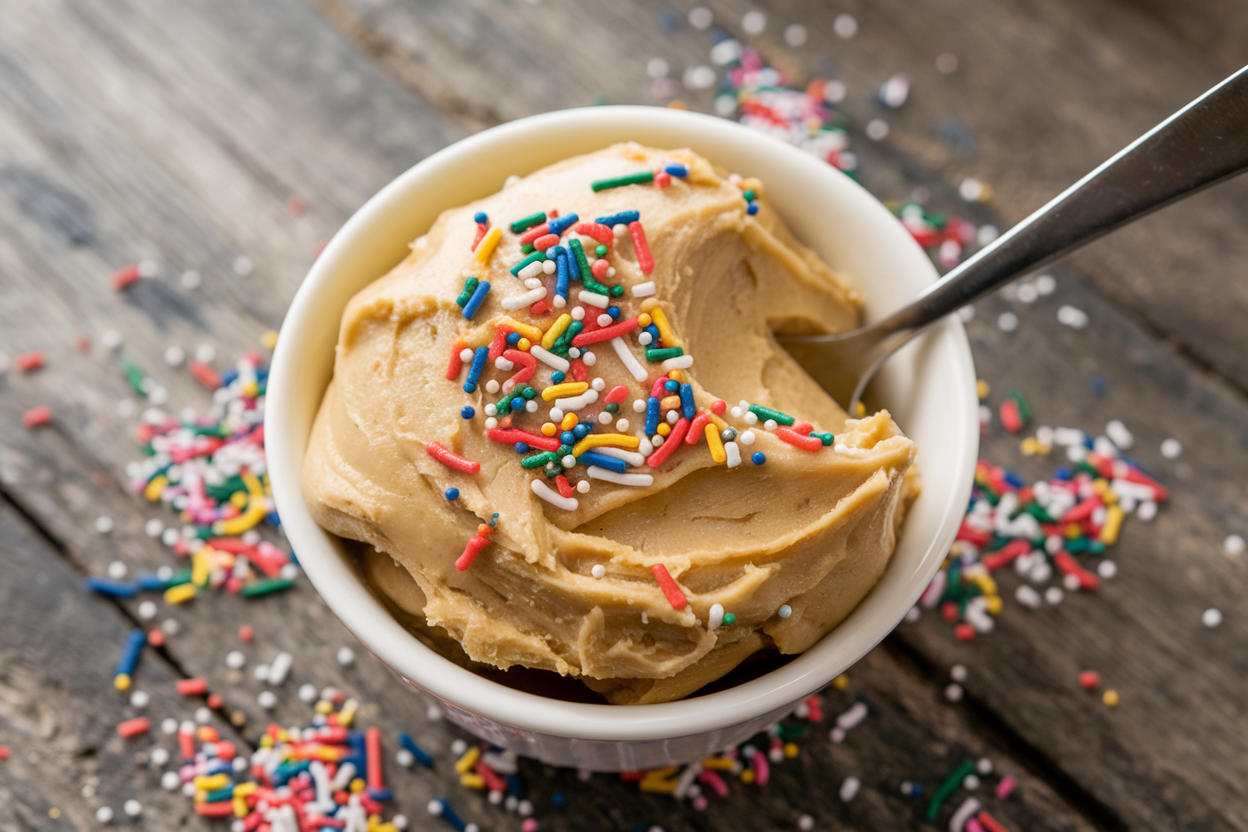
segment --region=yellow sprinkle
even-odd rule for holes
[[[254,502],[241,514],[229,520],[222,520],[214,522],[213,527],[214,534],[225,536],[234,536],[239,535],[257,525],[267,515],[262,493],[259,500]]]
[[[640,328],[644,328],[648,326],[652,323],[652,318],[648,313],[642,312],[638,317],[638,324]]]
[[[197,593],[197,587],[192,583],[187,583],[168,588],[163,595],[167,604],[178,604],[189,600],[195,597]]]
[[[1100,532],[1099,540],[1107,545],[1113,545],[1116,541],[1123,521],[1124,513],[1120,506],[1116,505],[1110,505],[1107,511],[1105,520]]]
[[[1103,703],[1108,707],[1114,708],[1119,704],[1120,700],[1119,694],[1114,690],[1106,690],[1103,695]]]
[[[333,703],[329,700],[322,699],[317,702],[314,709],[315,713],[322,715],[327,715],[333,712]]]
[[[705,428],[704,432],[713,460],[718,464],[722,464],[726,462],[726,454],[719,431],[714,424],[708,423]]]
[[[680,395],[672,395],[661,398],[660,402],[660,410],[664,411],[680,409],[682,406],[682,401]]]
[[[353,698],[348,698],[344,703],[341,709],[338,713],[338,724],[345,727],[350,725],[354,718],[358,710],[359,704],[357,700]]]
[[[463,773],[460,778],[461,786],[468,788],[480,790],[485,788],[485,781],[483,777],[474,773]]]
[[[714,425],[721,432],[728,427],[727,423],[720,417],[712,412],[707,411],[706,415],[709,417],[710,423]]]
[[[496,226],[490,230],[478,245],[475,255],[476,260],[480,263],[486,263],[500,240],[502,233],[501,228]]]
[[[569,413],[564,415],[564,416],[560,423],[559,429],[563,431],[568,431],[573,429],[579,422],[579,418],[576,413]]]
[[[866,412],[865,404],[861,401],[857,403],[856,412],[856,416],[860,418],[864,417]]]
[[[229,501],[231,505],[241,510],[247,505],[248,500],[248,496],[245,492],[237,491],[230,496]]]
[[[750,784],[754,782],[755,778],[754,770],[746,768],[740,774],[740,781],[746,784]]]
[[[556,424],[548,422],[541,425],[541,433],[547,437],[554,436],[557,430]],[[567,414],[571,416],[575,416],[575,414]]]
[[[349,785],[349,791],[356,793],[364,791],[366,784],[365,780],[357,777],[352,780]]]
[[[278,338],[278,332],[274,330],[268,330],[261,335],[261,344],[267,349],[272,350],[275,348]]]
[[[992,615],[999,615],[1003,609],[1003,601],[999,594],[988,598],[985,607],[987,612]]]
[[[666,422],[658,424],[657,433],[661,436],[666,437],[670,434],[671,430],[671,425]]]
[[[701,764],[704,769],[722,771],[730,771],[734,765],[734,761],[725,757],[713,756],[702,759]]]
[[[276,738],[279,743],[286,743],[289,739],[289,732],[285,729],[279,729],[276,734]]]
[[[795,758],[799,752],[798,746],[794,743],[790,742],[783,745],[783,752],[786,758]]]
[[[581,439],[573,448],[572,453],[577,456],[591,448],[602,446],[608,446],[623,447],[631,450],[639,448],[640,442],[639,437],[615,433],[609,434],[590,434]]]
[[[121,673],[123,674],[117,674],[114,678],[114,686],[117,690],[122,691],[128,690],[131,685],[131,677],[127,674]]]
[[[990,384],[986,381],[981,379],[977,381],[977,388],[978,398],[983,399],[989,395],[990,391]]]
[[[1040,443],[1033,437],[1029,437],[1022,440],[1020,444],[1020,451],[1026,456],[1033,456],[1039,453]]]
[[[531,343],[529,339],[523,337],[518,340],[517,344],[517,348],[522,351],[528,352],[531,347]]]
[[[460,774],[464,774],[471,771],[480,757],[480,748],[474,745],[467,750],[455,763],[455,771]]]
[[[272,748],[274,745],[274,741],[272,736],[266,733],[260,736],[259,745],[264,748]]]
[[[258,785],[253,781],[236,784],[232,793],[234,797],[246,797],[256,792]]]
[[[193,803],[203,803],[207,802],[207,798],[208,792],[201,789],[195,791],[193,795]]]
[[[236,818],[244,818],[249,814],[250,810],[244,798],[236,796],[232,798],[232,807]]]
[[[192,554],[192,562],[191,583],[197,587],[205,587],[208,583],[209,578],[212,570],[212,565],[207,553],[212,550],[207,545],[199,551]]]
[[[168,478],[162,474],[155,477],[149,482],[144,491],[145,498],[150,501],[155,501],[159,500],[165,486],[169,484]]]
[[[551,401],[558,398],[571,397],[577,396],[589,389],[589,384],[586,382],[565,382],[547,387],[540,392],[544,401]]]
[[[683,347],[683,342],[676,338],[673,333],[662,309],[656,305],[650,312],[653,322],[658,329],[660,334],[660,339],[667,347]]]
[[[61,813],[60,809],[56,807],[53,807],[48,810],[48,816],[52,819],[58,819]]]
[[[1067,539],[1076,539],[1082,536],[1082,529],[1079,523],[1075,522],[1071,522],[1066,527],[1064,535]]]
[[[681,369],[673,369],[667,372],[668,378],[673,381],[680,382],[683,380],[683,375]]]
[[[224,772],[209,776],[198,776],[193,779],[194,785],[199,789],[207,791],[216,791],[224,788],[230,784],[230,779]]]
[[[542,331],[538,328],[528,324],[521,323],[508,316],[503,316],[495,322],[495,327],[505,327],[513,331],[518,333],[531,342],[539,342],[542,338]],[[521,346],[521,350],[527,350],[529,345]]]
[[[572,321],[571,314],[565,313],[560,316],[541,337],[541,346],[548,351],[552,348],[556,340],[565,332]]]
[[[849,685],[849,680],[846,674],[841,674],[834,679],[832,684],[834,688],[839,691],[843,691],[847,689]]]

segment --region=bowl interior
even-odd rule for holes
[[[841,172],[787,144],[723,119],[651,107],[600,107],[538,115],[479,133],[425,159],[374,196],[331,240],[298,291],[282,327],[269,382],[266,427],[271,483],[286,533],[314,585],[352,632],[397,672],[458,707],[521,729],[592,740],[639,740],[692,735],[737,724],[799,700],[851,665],[890,631],[919,596],[949,549],[968,498],[978,447],[978,422],[974,372],[964,331],[956,319],[945,320],[891,359],[877,378],[876,393],[906,433],[917,442],[923,491],[907,517],[897,549],[882,579],[850,616],[813,648],[775,672],[731,689],[692,700],[636,707],[565,703],[505,688],[462,669],[433,652],[405,631],[360,582],[340,541],[316,525],[301,497],[300,469],[312,422],[332,371],[339,318],[350,297],[403,259],[410,241],[426,231],[441,211],[496,192],[509,174],[524,174],[564,158],[630,139],[657,147],[689,147],[725,168],[764,179],[768,197],[799,240],[814,248],[832,267],[846,273],[865,294],[868,321],[900,307],[938,277],[928,259],[887,209]]]

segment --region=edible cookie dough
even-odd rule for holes
[[[858,323],[860,296],[852,286],[792,237],[769,206],[762,182],[724,175],[689,150],[658,150],[627,143],[559,163],[509,183],[497,194],[442,214],[402,263],[352,298],[341,320],[334,375],[321,404],[303,466],[302,489],[318,523],[335,534],[367,544],[361,567],[374,589],[409,627],[450,659],[477,668],[527,667],[576,678],[612,704],[650,703],[688,696],[761,650],[803,652],[843,619],[878,580],[889,560],[904,512],[917,492],[913,446],[885,412],[851,420],[796,364],[771,333],[845,331]]]

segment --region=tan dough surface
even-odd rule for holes
[[[303,492],[319,524],[338,535],[365,542],[405,568],[415,585],[391,568],[372,585],[393,604],[452,637],[472,661],[500,668],[518,665],[579,677],[613,703],[642,703],[683,697],[727,672],[759,648],[801,653],[844,618],[877,581],[890,557],[904,510],[917,491],[913,446],[885,412],[851,421],[771,337],[774,330],[841,331],[857,325],[859,298],[854,289],[790,236],[770,209],[760,183],[759,213],[749,217],[741,191],[694,153],[620,145],[541,170],[476,203],[445,212],[400,265],[353,297],[341,321],[334,375],[316,419],[303,469]],[[566,310],[507,312],[500,301],[528,290],[507,269],[523,257],[510,221],[553,208],[582,220],[638,209],[655,263],[652,275],[642,275],[629,235],[617,236],[607,258],[617,273],[603,282],[625,286],[619,321],[644,311],[628,289],[653,279],[656,300],[693,365],[683,372],[699,409],[744,400],[781,411],[836,435],[835,445],[813,452],[789,445],[758,424],[737,468],[714,463],[706,440],[680,447],[660,467],[629,469],[655,477],[650,487],[595,481],[571,511],[543,501],[530,487],[543,471],[525,469],[512,445],[486,439],[485,407],[503,396],[484,392],[487,380],[505,381],[513,374],[488,366],[473,394],[445,376],[457,340],[473,347],[488,345],[504,315],[543,330],[578,304],[575,281]],[[588,378],[630,388],[617,416],[630,422],[626,435],[641,437],[645,414],[633,411],[662,370],[648,361],[635,331],[621,338],[649,374],[644,384],[634,380],[608,341],[595,344]],[[659,167],[669,161],[687,164],[691,174],[663,189],[640,184],[592,193],[590,182]],[[471,250],[479,210],[504,234],[488,265],[479,265]],[[467,274],[491,282],[492,290],[472,322],[455,305]],[[498,512],[490,543],[465,572],[453,565],[477,527]],[[481,464],[475,476],[448,469],[425,451],[432,441]],[[651,567],[663,563],[689,602],[675,610],[657,583]],[[511,426],[538,434],[551,406],[538,395],[538,412],[514,414]],[[708,629],[709,610],[716,602],[737,618],[731,626]],[[539,391],[550,384],[551,368],[541,363],[531,383]],[[604,409],[601,399],[578,412],[583,422],[595,419]],[[742,432],[751,426],[725,413],[726,423]],[[580,464],[567,473],[574,483],[587,477]],[[474,419],[460,418],[464,404],[476,408]],[[767,455],[761,467],[748,459],[757,450]],[[453,486],[462,494],[452,503],[442,495]],[[542,275],[545,284],[553,297],[554,277]],[[596,242],[583,237],[591,260]],[[602,312],[586,304],[587,320]],[[600,424],[594,434],[618,432]]]

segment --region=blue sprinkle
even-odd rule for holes
[[[119,581],[92,576],[86,578],[85,583],[87,589],[98,593],[115,597],[132,597],[138,594],[140,587],[139,582],[125,581]]]
[[[1089,388],[1093,394],[1099,396],[1104,395],[1107,389],[1107,380],[1101,376],[1094,376],[1089,383]]]
[[[594,465],[618,473],[626,473],[627,469],[627,465],[625,461],[620,459],[591,451],[585,451],[578,459],[579,463],[587,466]]]
[[[679,385],[680,394],[682,405],[682,415],[688,419],[693,419],[696,415],[696,406],[693,397],[692,384]]]
[[[566,378],[566,374],[562,371],[553,371],[551,378],[552,384],[558,384],[563,382]]]
[[[759,451],[754,453],[751,458],[753,464],[761,466],[766,462],[766,457],[763,452]]]
[[[670,164],[664,167],[664,171],[670,175],[681,178],[686,178],[689,173],[688,167],[681,164]]]
[[[582,422],[573,427],[572,432],[575,438],[578,440],[582,439],[590,433],[594,429],[592,424]]]
[[[463,387],[464,392],[469,393],[475,392],[482,372],[485,366],[489,350],[485,345],[475,350],[473,356],[469,369],[466,381]]]
[[[1059,468],[1055,475],[1055,477],[1060,480],[1066,481],[1070,480],[1072,476],[1072,470],[1068,467]]]
[[[618,319],[621,313],[620,307],[616,306],[611,306],[607,308],[606,313],[614,319]]]
[[[579,221],[579,216],[575,213],[549,220],[549,232],[561,236],[566,230]]]
[[[758,213],[758,205],[756,201],[751,201],[747,207],[747,215],[754,215]]]
[[[472,419],[475,415],[475,409],[471,406],[463,406],[460,412],[461,418],[466,419]]]
[[[472,296],[462,309],[462,316],[466,319],[471,320],[483,303],[491,288],[491,284],[487,281],[481,281],[477,286]]]
[[[1019,475],[1011,471],[1008,471],[1003,475],[1006,482],[1018,489],[1025,487],[1026,483]]]
[[[651,396],[647,401],[647,409],[645,427],[645,432],[647,436],[652,435],[656,432],[659,421],[660,413],[660,399]]]
[[[568,266],[569,257],[562,251],[562,247],[555,247],[561,251],[556,256],[557,275],[555,292],[557,296],[564,298],[568,297],[569,290],[570,274]]]
[[[566,797],[563,792],[555,792],[551,798],[552,805],[553,805],[557,808],[563,808],[566,804]]]
[[[529,447],[527,443],[521,442],[517,442],[514,447],[515,451],[520,454],[528,453]]]
[[[426,751],[417,745],[406,732],[398,734],[398,740],[401,746],[410,752],[416,760],[426,767],[432,769],[434,766],[434,761],[431,755]]]
[[[652,339],[652,344],[657,344],[660,338],[660,334],[656,324],[651,324],[646,327],[643,330],[651,335]]]
[[[485,213],[481,212],[477,212],[474,216],[474,221],[479,224],[484,224],[488,222],[488,217]],[[671,173],[670,169],[668,172]]]
[[[611,215],[599,217],[595,220],[596,223],[612,227],[618,224],[628,224],[632,222],[639,221],[640,216],[639,211],[626,211]]]
[[[660,13],[658,19],[659,26],[664,32],[669,33],[676,31],[680,27],[681,17],[677,11],[669,9]],[[556,797],[562,798],[562,793],[556,793]],[[561,801],[555,805],[562,805]]]
[[[674,393],[680,391],[680,385],[677,381],[669,380],[665,382],[664,389],[669,392],[673,392]]]
[[[522,396],[517,396],[512,398],[510,403],[512,411],[519,411],[525,409],[525,401]]]
[[[577,437],[573,431],[569,430],[570,431],[563,431],[560,435],[560,442],[564,445],[573,445],[577,441]]]
[[[449,501],[454,501],[458,499],[460,495],[459,489],[453,487],[446,490],[445,494],[445,498]]]
[[[522,336],[516,332],[510,332],[506,338],[506,342],[509,347],[515,347],[518,343]]]
[[[371,798],[377,801],[390,801],[393,797],[393,792],[390,788],[378,789],[371,787],[367,787],[366,792]]]

